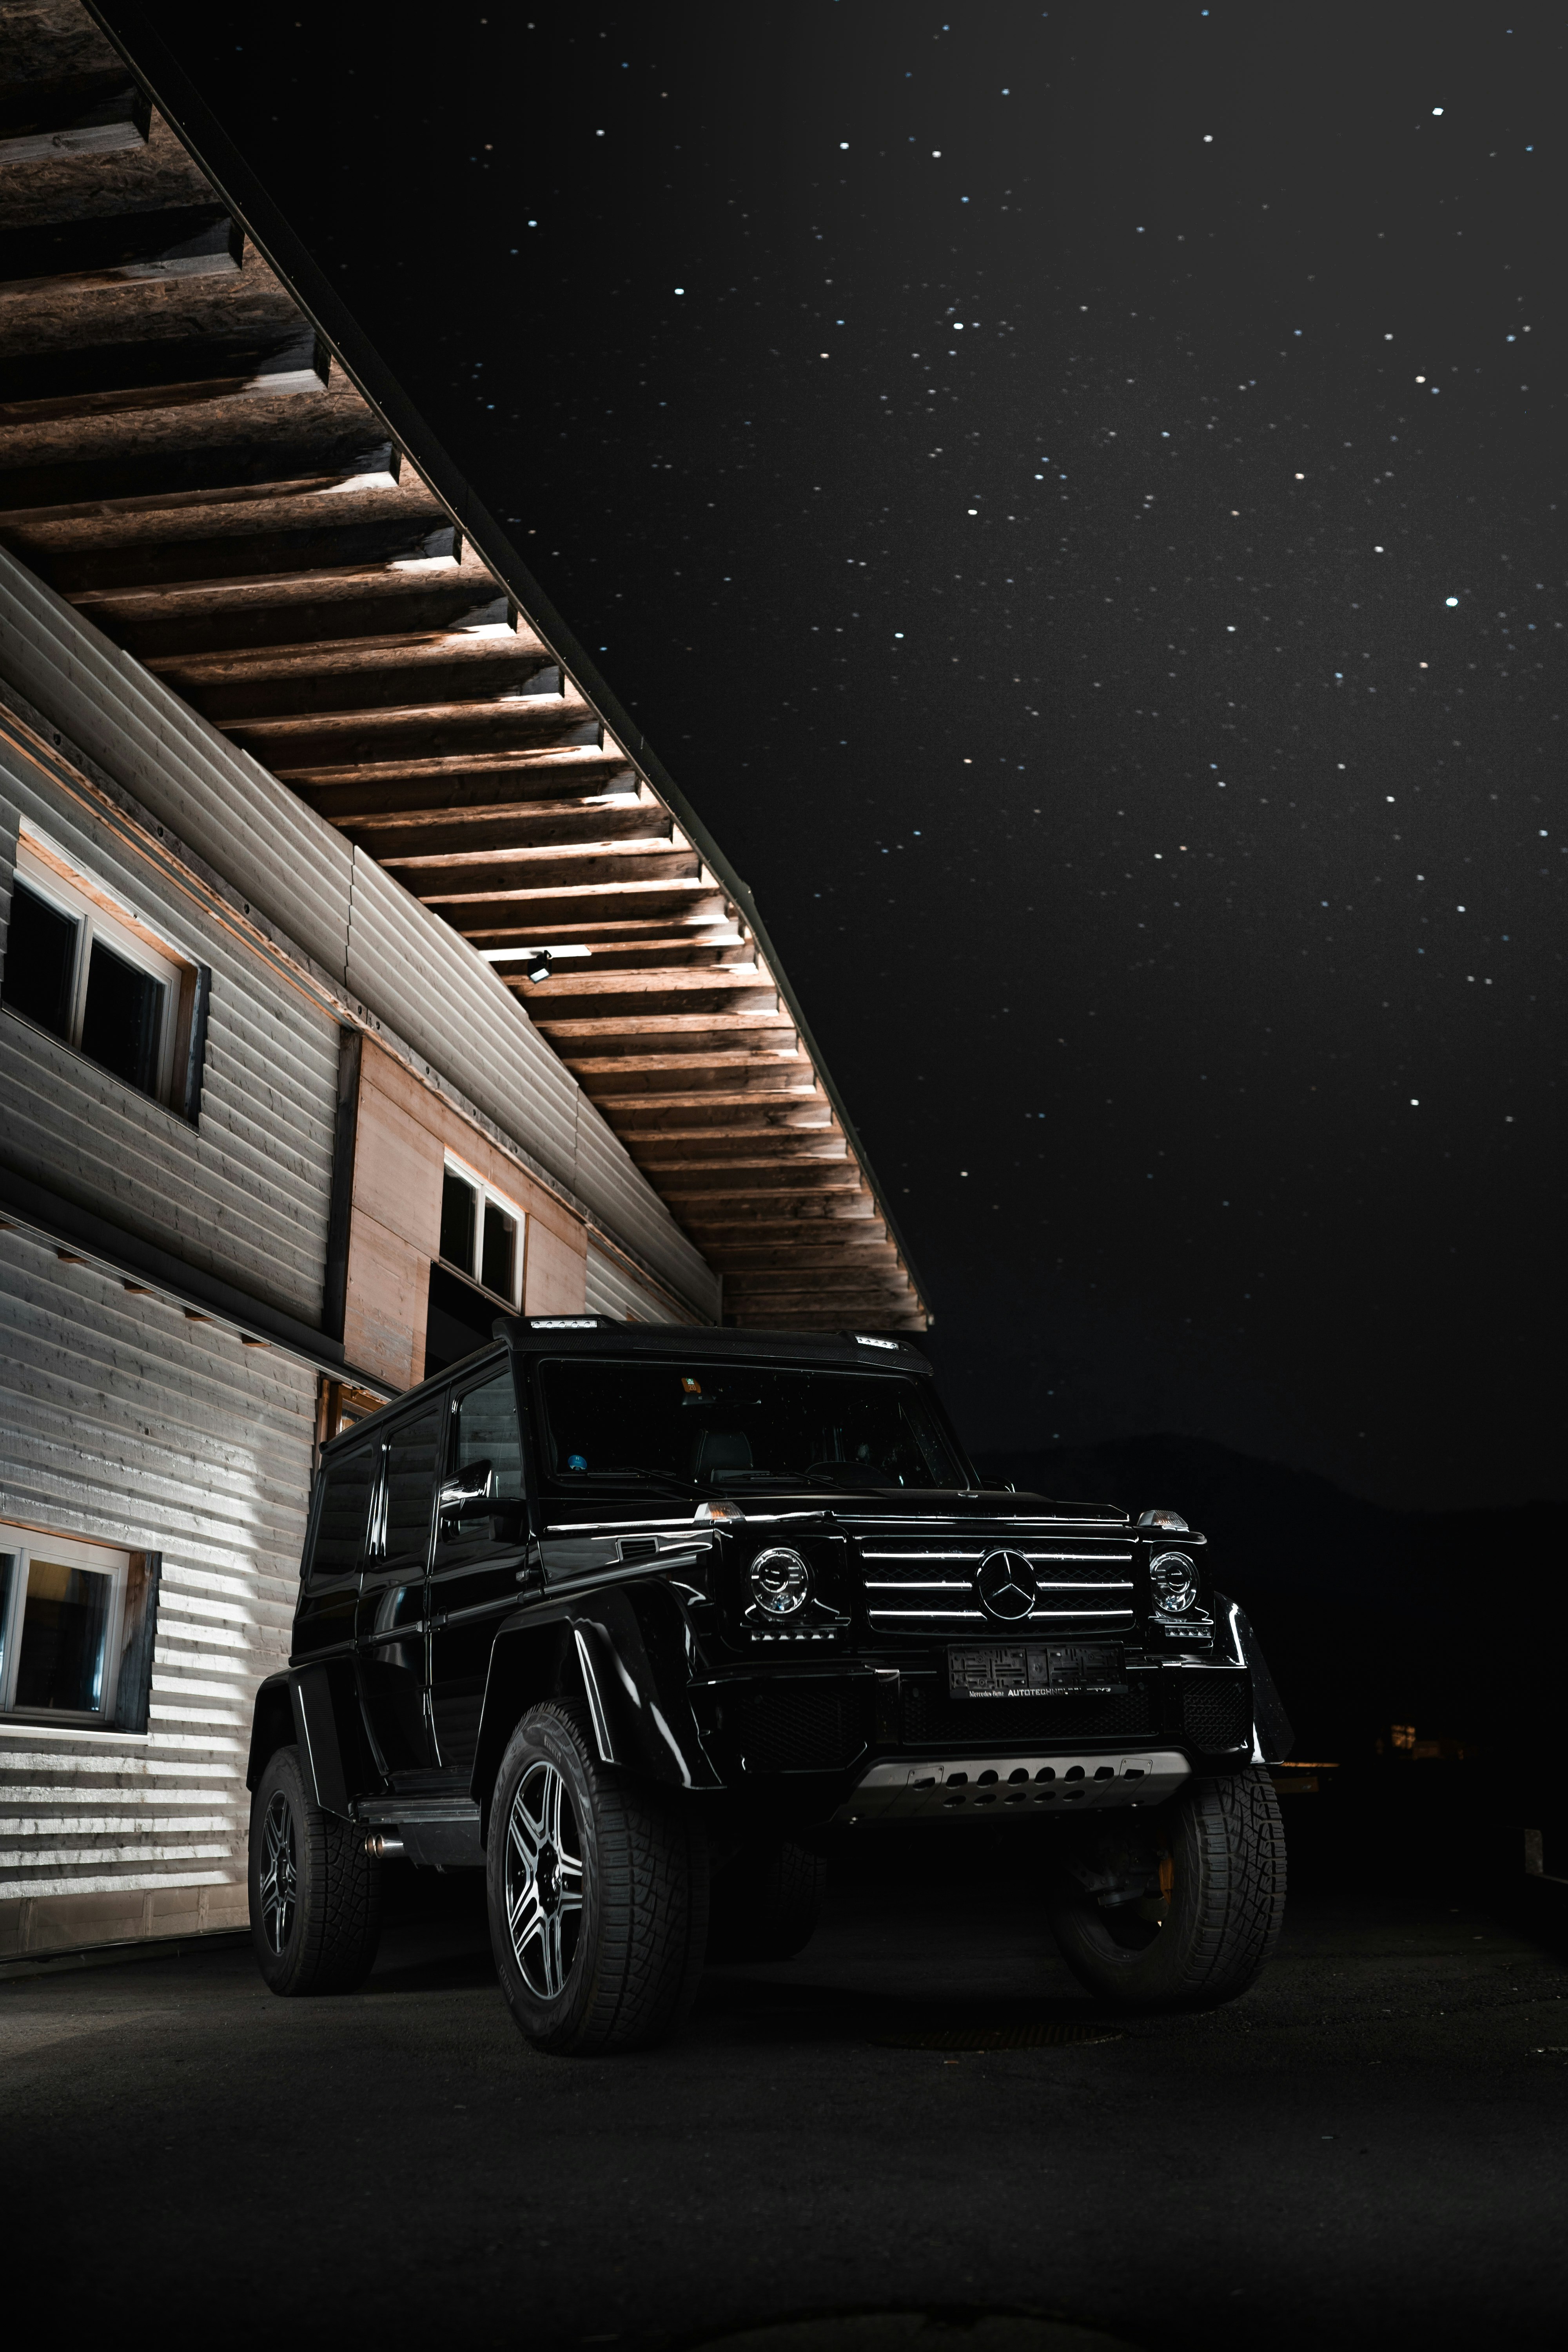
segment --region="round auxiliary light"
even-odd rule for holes
[[[791,1616],[800,1610],[809,1594],[810,1576],[806,1562],[796,1550],[777,1546],[760,1552],[751,1563],[750,1580],[755,1603],[763,1612],[778,1617]]]
[[[1188,1556],[1175,1551],[1160,1553],[1152,1562],[1151,1578],[1158,1611],[1163,1614],[1179,1615],[1192,1610],[1197,1599],[1197,1577],[1194,1563]]]

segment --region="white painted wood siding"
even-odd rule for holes
[[[460,939],[279,782],[8,555],[0,550],[0,672],[122,787],[243,895],[246,908],[384,1027],[388,1040],[422,1058],[552,1180],[704,1314],[718,1314],[718,1279],[507,989]]]
[[[0,1007],[0,1099],[6,1105],[0,1155],[9,1168],[308,1324],[320,1324],[337,1086],[338,1027],[329,1013],[128,849],[122,833],[64,794],[0,740],[0,873],[8,884],[19,824],[26,818],[190,961],[213,971],[199,1123],[140,1093],[17,1015]]]
[[[642,1322],[668,1324],[684,1320],[671,1302],[635,1277],[623,1263],[598,1248],[590,1236],[587,1254],[586,1276],[586,1310]]]
[[[248,1801],[243,1780],[254,1685],[287,1659],[310,1473],[316,1388],[313,1373],[279,1349],[248,1348],[217,1323],[191,1323],[176,1307],[127,1294],[120,1282],[16,1231],[0,1231],[0,1518],[163,1555],[147,1734],[88,1732],[0,1718],[0,1900],[120,1895],[134,1917],[143,1894],[205,1889],[203,1924],[241,1919]]]

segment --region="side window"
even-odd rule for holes
[[[444,1171],[439,1245],[441,1258],[511,1308],[520,1299],[524,1224],[523,1213],[497,1191],[460,1165],[448,1159]]]
[[[310,1569],[311,1582],[356,1572],[366,1548],[371,1500],[380,1448],[368,1444],[331,1460],[322,1470],[323,1486]]]
[[[122,1081],[194,1118],[199,1100],[208,974],[173,954],[131,910],[113,907],[89,877],[77,873],[25,834],[21,841],[6,939],[0,1001]]]
[[[133,1555],[32,1532],[0,1528],[0,1710],[63,1717],[107,1726],[116,1719],[127,1588]]]
[[[488,1461],[491,1468],[490,1497],[521,1500],[523,1495],[521,1449],[513,1379],[510,1368],[458,1398],[456,1412],[456,1444],[452,1466],[454,1474]]]
[[[445,1400],[400,1422],[385,1437],[385,1473],[383,1506],[384,1562],[388,1566],[405,1566],[422,1573],[426,1560],[436,1482],[439,1466],[445,1412]]]

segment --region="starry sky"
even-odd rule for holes
[[[994,1451],[1175,1432],[1317,1472],[1382,1503],[1470,1506],[1563,1493],[1564,792],[1563,18],[1553,7],[1024,5],[1021,0],[762,0],[542,14],[458,2],[427,19],[147,0],[190,73],[752,887],[936,1306],[931,1348],[970,1442]]]

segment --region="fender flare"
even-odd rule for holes
[[[1238,1663],[1245,1664],[1250,1672],[1254,1728],[1253,1762],[1278,1762],[1287,1759],[1294,1744],[1294,1732],[1255,1632],[1247,1614],[1239,1604],[1216,1592],[1214,1599],[1225,1618]]]
[[[345,1741],[341,1731],[342,1694],[335,1687],[353,1668],[347,1659],[291,1669],[268,1678],[257,1690],[245,1783],[253,1792],[270,1755],[291,1739],[299,1747],[317,1805],[323,1811],[346,1819],[351,1816],[351,1792],[345,1761]]]
[[[718,1790],[725,1784],[706,1752],[688,1689],[691,1668],[688,1627],[679,1603],[665,1587],[651,1582],[616,1586],[519,1610],[500,1625],[492,1646],[470,1787],[485,1834],[496,1774],[514,1726],[527,1706],[566,1688],[584,1698],[600,1761],[666,1785],[691,1790]]]

